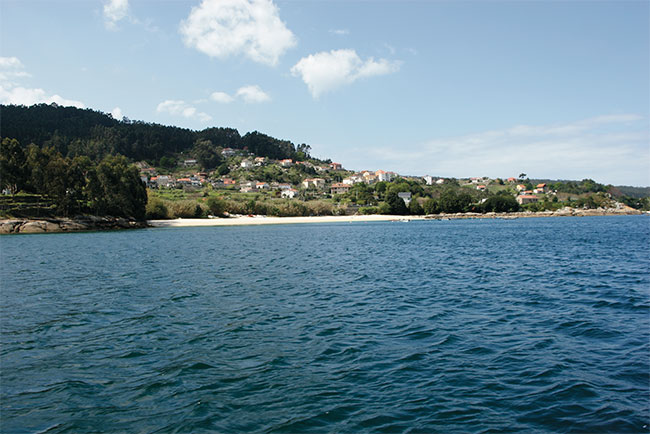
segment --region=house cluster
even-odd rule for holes
[[[382,170],[378,170],[374,172],[370,171],[364,170],[342,180],[342,184],[349,185],[353,185],[359,183],[373,184],[377,182],[381,182],[383,181],[390,182],[398,176],[393,172],[387,172]]]
[[[253,159],[247,158],[241,161],[240,167],[246,169],[251,169],[255,167],[259,167],[273,162],[283,168],[289,168],[295,165],[301,165],[313,169],[318,172],[323,172],[329,170],[343,170],[341,163],[330,163],[326,166],[320,165],[316,165],[307,161],[295,161],[291,159],[270,160],[265,157],[257,157]]]
[[[539,201],[538,194],[546,194],[548,191],[548,186],[544,183],[540,183],[532,190],[527,190],[525,185],[521,184],[516,185],[516,189],[518,193],[516,198],[517,202],[521,205],[529,203],[534,203]]]
[[[443,178],[437,178],[427,175],[422,178],[426,185],[432,185],[437,184],[435,185],[440,185],[445,183],[445,179]]]

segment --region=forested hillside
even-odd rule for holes
[[[87,156],[97,162],[106,156],[119,154],[133,160],[144,160],[155,166],[164,166],[165,158],[176,158],[180,154],[199,159],[204,169],[213,169],[222,162],[214,157],[216,148],[246,149],[256,155],[276,159],[290,158],[301,159],[307,155],[309,147],[303,144],[297,147],[289,141],[277,139],[255,131],[241,136],[237,130],[232,128],[208,128],[200,131],[139,121],[113,119],[111,115],[88,109],[42,104],[28,107],[9,105],[0,105],[0,136],[17,140],[24,147],[32,143],[40,147],[52,147],[66,157]]]

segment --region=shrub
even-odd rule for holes
[[[198,218],[204,216],[206,211],[200,204],[194,201],[190,200],[184,200],[180,201],[170,202],[168,204],[169,218]]]
[[[211,214],[215,216],[222,216],[226,208],[226,203],[222,200],[216,197],[210,197],[207,201],[207,206]]]
[[[165,219],[169,217],[168,209],[164,201],[158,198],[150,197],[146,206],[146,219]]]
[[[364,215],[368,215],[377,214],[379,211],[379,207],[375,207],[372,206],[368,207],[363,207],[359,209],[360,214]]]

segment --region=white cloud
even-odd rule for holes
[[[112,117],[117,120],[122,120],[123,116],[123,112],[122,111],[119,107],[115,107],[111,112]]]
[[[270,101],[271,97],[266,93],[257,85],[250,85],[239,88],[236,93],[236,96],[242,99],[247,103],[262,103]]]
[[[271,65],[276,65],[281,55],[290,48],[296,45],[296,39],[293,34],[279,18],[278,9],[271,0],[203,0],[200,5],[192,9],[187,19],[181,22],[180,31],[186,45],[202,52],[211,57],[224,58],[235,55],[241,54],[256,62]]]
[[[340,36],[344,36],[349,34],[350,33],[349,30],[345,29],[330,29],[329,32],[336,35]]]
[[[222,104],[226,104],[230,103],[234,101],[234,98],[228,94],[224,92],[218,92],[220,91],[216,92],[213,92],[210,97],[210,99],[214,101]]]
[[[575,179],[592,178],[599,182],[617,184],[650,185],[650,173],[647,168],[650,162],[649,133],[646,118],[634,114],[600,116],[569,123],[537,126],[533,125],[521,125],[501,130],[488,131],[456,137],[432,140],[420,145],[409,147],[372,149],[366,158],[373,156],[387,166],[406,174],[429,174],[454,177],[481,176],[501,177],[516,176],[523,171],[532,178]]]
[[[24,66],[18,58],[14,57],[0,57],[0,83],[3,83],[4,85],[15,84],[11,82],[11,80],[28,77],[32,75],[24,71]]]
[[[108,29],[115,29],[118,22],[129,16],[129,5],[128,0],[109,0],[104,3],[103,12],[105,20],[105,24]]]
[[[362,78],[393,73],[399,70],[400,62],[383,59],[375,60],[371,58],[364,61],[357,55],[356,51],[349,49],[341,49],[328,52],[322,52],[304,57],[290,70],[294,76],[299,76],[307,85],[313,97],[317,99],[322,94]]]
[[[202,122],[207,122],[211,120],[211,116],[203,112],[199,112],[196,108],[181,100],[167,100],[158,104],[156,111],[159,113],[168,113],[175,116],[182,116],[189,119],[197,119]]]
[[[20,81],[20,79],[31,77],[29,73],[24,70],[24,66],[18,58],[14,57],[0,57],[0,103],[6,104],[23,105],[28,106],[43,103],[49,104],[54,103],[64,106],[74,106],[80,108],[85,108],[85,105],[80,101],[67,99],[57,94],[51,94],[40,88],[29,88],[23,86],[14,80]]]
[[[72,106],[80,108],[85,108],[85,105],[80,101],[66,99],[57,94],[49,95],[42,89],[38,88],[26,88],[18,86],[19,87],[6,88],[0,85],[0,101],[4,104],[23,105],[28,106],[36,104],[44,103],[48,104],[55,103],[62,106]]]

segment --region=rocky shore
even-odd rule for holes
[[[627,206],[622,206],[618,208],[579,209],[565,207],[556,211],[545,211],[535,212],[529,211],[505,213],[497,213],[493,212],[487,213],[465,213],[426,215],[425,219],[461,219],[484,218],[497,218],[508,219],[538,217],[569,217],[604,216],[627,215],[641,215],[645,213]]]
[[[73,218],[11,219],[0,220],[0,234],[35,233],[49,233],[83,231],[112,230],[129,229],[147,228],[147,222],[131,220],[123,218],[88,216],[81,216]]]

